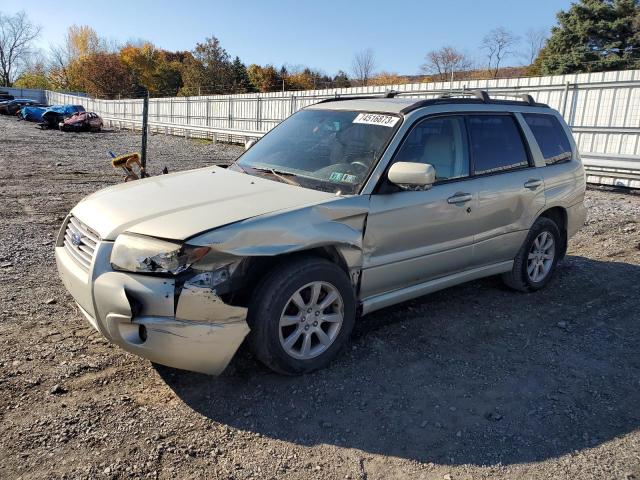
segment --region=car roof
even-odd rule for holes
[[[434,105],[458,105],[463,104],[486,105],[497,105],[527,107],[548,107],[548,104],[536,103],[530,95],[500,93],[499,95],[514,96],[518,100],[493,99],[484,91],[478,90],[471,92],[474,96],[450,96],[446,93],[436,98],[397,97],[395,92],[388,93],[381,96],[338,97],[326,99],[305,108],[308,109],[321,109],[359,111],[399,114],[405,114],[417,109]],[[411,91],[405,93],[411,96]],[[469,95],[469,91],[464,94]]]
[[[328,99],[305,108],[308,109],[322,109],[381,112],[398,114],[405,108],[415,103],[420,99],[400,98],[345,98]]]

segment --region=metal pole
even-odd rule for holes
[[[569,85],[570,85],[569,81],[565,81],[565,87],[563,93],[562,108],[561,112],[566,121],[566,108],[568,96],[569,89]]]
[[[142,126],[142,134],[141,157],[141,162],[143,173],[142,171],[141,177],[146,177],[147,144],[148,117],[149,97],[149,93],[147,90],[143,99]]]
[[[261,101],[260,97],[256,97],[256,122],[255,126],[257,131],[261,130],[260,129],[261,113]]]

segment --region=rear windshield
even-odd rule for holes
[[[526,122],[532,131],[535,138],[541,150],[546,163],[548,165],[571,160],[572,156],[571,144],[563,128],[558,120],[555,116],[544,114],[522,114]]]

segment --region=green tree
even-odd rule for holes
[[[333,79],[333,82],[336,88],[346,88],[351,87],[351,82],[348,76],[344,71],[340,70],[337,74]]]
[[[206,80],[206,70],[203,64],[192,56],[186,58],[182,64],[181,78],[182,80],[182,86],[178,94],[180,96],[192,96],[199,95],[203,93],[211,93],[206,91],[202,92],[202,85],[204,85]]]
[[[203,68],[199,73],[203,73],[200,86],[202,94],[219,94],[226,93],[231,89],[232,81],[232,67],[229,55],[215,36],[207,39],[202,43],[197,43],[193,53],[194,58],[201,64]]]
[[[557,13],[558,25],[552,28],[552,35],[540,53],[538,64],[543,75],[630,69],[640,67],[640,0],[581,0],[573,5],[568,10]]]
[[[50,89],[51,87],[47,74],[47,71],[42,63],[37,63],[22,72],[14,83],[14,87],[18,88],[41,89]]]
[[[242,62],[238,56],[236,56],[232,63],[231,69],[232,87],[232,93],[243,93],[256,91],[249,78],[246,66]]]

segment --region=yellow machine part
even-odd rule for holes
[[[128,154],[124,154],[116,157],[112,159],[111,163],[112,163],[113,167],[117,168],[126,166],[130,161],[139,162],[141,156],[137,153],[130,153]]]

